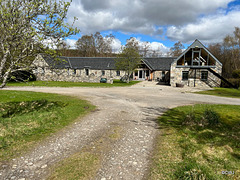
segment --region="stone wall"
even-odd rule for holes
[[[36,76],[37,80],[46,81],[60,81],[81,82],[100,82],[101,77],[102,78],[107,78],[109,83],[110,78],[111,79],[119,79],[126,74],[125,73],[124,71],[120,71],[120,76],[117,76],[117,74],[116,70],[99,70],[88,69],[88,76],[86,73],[86,69],[69,69],[71,68],[65,69],[53,69],[50,67],[48,65],[45,61],[41,56],[38,56],[34,61],[32,65],[33,72]],[[103,71],[104,71],[104,75],[103,76]]]
[[[221,80],[206,69],[197,69],[196,72],[196,79],[194,79],[195,73],[195,69],[193,69],[182,67],[175,67],[177,66],[177,62],[175,62],[171,65],[170,78],[170,82],[171,86],[176,86],[176,83],[183,84],[186,86],[193,87],[195,83],[195,87],[219,87],[221,83]],[[213,69],[216,72],[221,75],[222,71],[222,67],[220,63],[216,62],[216,67],[211,69]],[[201,80],[201,71],[208,71],[208,79],[205,81]],[[182,72],[184,71],[189,71],[189,76],[188,80],[182,80]]]

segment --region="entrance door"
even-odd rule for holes
[[[139,70],[139,79],[142,79],[143,77],[143,71],[141,70]]]

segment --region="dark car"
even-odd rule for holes
[[[107,78],[101,78],[100,81],[100,83],[107,83]]]

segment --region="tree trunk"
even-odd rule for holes
[[[7,84],[7,79],[10,73],[11,69],[10,69],[4,74],[3,79],[3,81],[1,85],[0,84],[0,88],[1,90],[4,86],[5,88],[6,82]]]
[[[131,82],[130,81],[130,76],[128,74],[127,83]]]

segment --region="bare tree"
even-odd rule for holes
[[[76,41],[76,46],[80,53],[83,57],[95,57],[99,56],[102,57],[111,55],[112,51],[111,43],[112,43],[114,36],[111,35],[111,34],[104,37],[98,32],[97,32],[93,35],[94,34],[88,35],[84,35]]]
[[[240,69],[240,29],[239,27],[235,27],[234,36],[231,36],[229,35],[224,38],[223,45],[224,49],[224,53],[226,60],[230,65],[230,68],[233,70]]]
[[[179,41],[175,43],[173,47],[170,48],[170,53],[168,53],[172,56],[178,56],[182,54],[184,47],[180,41]]]
[[[80,53],[83,57],[92,57],[90,56],[95,57],[96,55],[96,51],[97,53],[96,49],[95,40],[93,35],[85,35],[83,36],[77,40],[76,45],[76,46]]]

